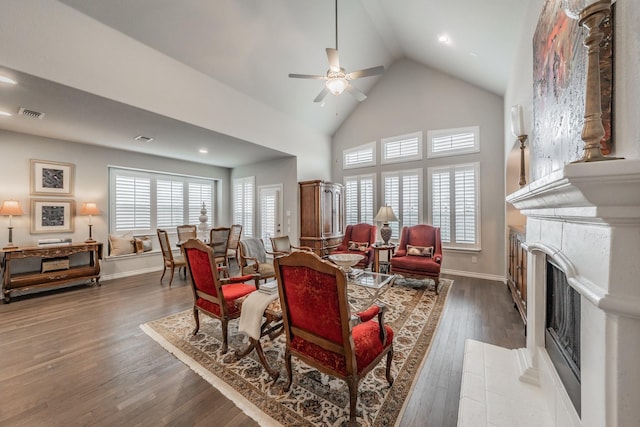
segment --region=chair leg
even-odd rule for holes
[[[352,377],[348,377],[346,380],[349,389],[350,407],[350,411],[349,426],[357,426],[357,415],[356,411],[358,394],[358,381]]]
[[[435,287],[435,291],[436,295],[438,295],[439,279],[439,277],[435,277],[437,278],[434,278]]]
[[[392,346],[387,355],[386,368],[386,378],[389,384],[389,386],[392,386],[394,379],[391,375],[391,368],[394,351]]]
[[[162,275],[160,279],[160,283],[162,284],[162,281],[165,275],[167,268],[166,263],[164,266]]]
[[[226,319],[221,319],[222,326],[223,345],[222,350],[222,354],[225,354],[228,350],[228,320]]]
[[[287,382],[284,387],[285,392],[289,391],[290,387],[292,383],[292,357],[289,348],[286,348],[285,353],[285,363],[287,374]]]
[[[199,330],[199,313],[196,307],[194,305],[193,311],[195,323],[195,328],[191,335],[193,335],[195,336]]]
[[[175,267],[173,264],[171,267],[171,273],[170,277],[169,286],[171,286],[174,275]]]

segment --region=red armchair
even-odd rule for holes
[[[399,274],[407,277],[424,278],[424,277],[433,279],[435,283],[435,291],[438,295],[439,278],[442,259],[442,250],[440,232],[440,228],[424,224],[420,224],[412,227],[403,227],[402,230],[399,245],[394,255],[391,259],[391,270],[392,274]]]
[[[310,252],[294,252],[289,255],[279,257],[274,260],[286,337],[285,361],[288,379],[284,389],[288,391],[292,383],[292,355],[312,367],[326,374],[341,378],[347,382],[350,398],[350,425],[356,425],[356,409],[359,381],[386,356],[386,380],[392,386],[391,366],[393,355],[393,330],[383,322],[384,306],[374,305],[360,313],[350,315],[346,276],[340,268]]]
[[[370,266],[373,260],[374,254],[373,245],[376,240],[377,226],[364,223],[352,225],[346,226],[345,234],[342,242],[331,254],[350,253],[360,254],[366,256],[354,267],[361,268],[366,268]]]
[[[235,305],[236,300],[256,290],[259,285],[251,285],[243,282],[254,280],[255,275],[248,275],[230,278],[219,278],[216,259],[213,249],[199,240],[191,238],[182,245],[183,250],[190,276],[194,298],[193,312],[196,325],[192,335],[197,333],[199,329],[199,311],[221,321],[222,325],[223,344],[222,353],[226,353],[228,349],[228,321],[240,317],[240,309]]]

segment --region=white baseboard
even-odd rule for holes
[[[161,271],[163,267],[159,267],[153,266],[155,267],[150,267],[136,270],[132,270],[105,275],[101,275],[100,280],[101,282],[110,280],[115,279],[123,278],[137,275]]]
[[[493,275],[481,273],[464,271],[455,270],[447,269],[441,269],[441,274],[447,274],[459,276],[477,278],[496,281],[500,281],[506,284],[507,282],[505,276]]]

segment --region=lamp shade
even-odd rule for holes
[[[79,214],[82,215],[99,215],[100,211],[97,206],[98,205],[94,202],[84,202],[82,206]]]
[[[379,221],[385,223],[387,223],[391,221],[398,221],[398,219],[390,206],[381,206],[375,218],[374,217],[374,221]]]
[[[518,137],[526,134],[524,123],[522,105],[514,105],[511,109],[511,131],[514,137]]]
[[[340,95],[345,90],[349,83],[343,78],[331,78],[326,81],[325,85],[333,95]]]
[[[0,207],[0,215],[23,215],[24,213],[18,201],[14,200],[5,200]]]
[[[576,19],[576,20],[580,18],[580,13],[588,6],[592,4],[597,2],[599,0],[562,0],[562,6],[567,16],[572,19]]]

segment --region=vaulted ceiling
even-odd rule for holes
[[[334,0],[221,0],[207,2],[199,0],[59,0],[64,4],[131,38],[131,43],[142,43],[326,135],[331,136],[359,103],[346,93],[339,96],[328,95],[323,103],[311,102],[324,86],[321,80],[289,79],[288,73],[325,75],[328,67],[325,47],[336,47],[335,9]],[[406,58],[447,73],[500,95],[504,94],[520,26],[526,6],[524,0],[341,0],[338,5],[338,48],[341,66],[350,71],[381,65],[389,68],[396,59]],[[150,127],[173,130],[167,138],[181,139],[181,145],[171,144],[155,149],[156,153],[182,158],[175,152],[193,139],[202,139],[211,130],[203,130],[143,111],[125,111],[128,107],[88,93],[84,93],[23,74],[22,79],[32,83],[10,94],[2,92],[0,108],[26,104],[18,96],[37,104],[37,97],[47,97],[48,116],[48,120],[62,120],[74,134],[71,138],[62,131],[49,135],[44,131],[30,131],[31,124],[16,125],[0,119],[0,128],[104,145],[121,137],[117,133],[143,133]],[[87,105],[81,125],[73,127],[73,118],[78,112],[64,111],[71,98]],[[357,79],[352,83],[366,95],[382,76]],[[230,151],[228,159],[217,159],[221,166],[233,167],[241,161]],[[256,159],[275,157],[283,154],[256,147]],[[230,138],[226,142],[243,151],[248,147],[241,141]],[[101,114],[101,121],[90,119],[92,109]],[[119,126],[100,127],[100,123],[119,123]],[[438,38],[447,35],[449,43],[441,43]],[[63,97],[68,102],[55,102]]]

